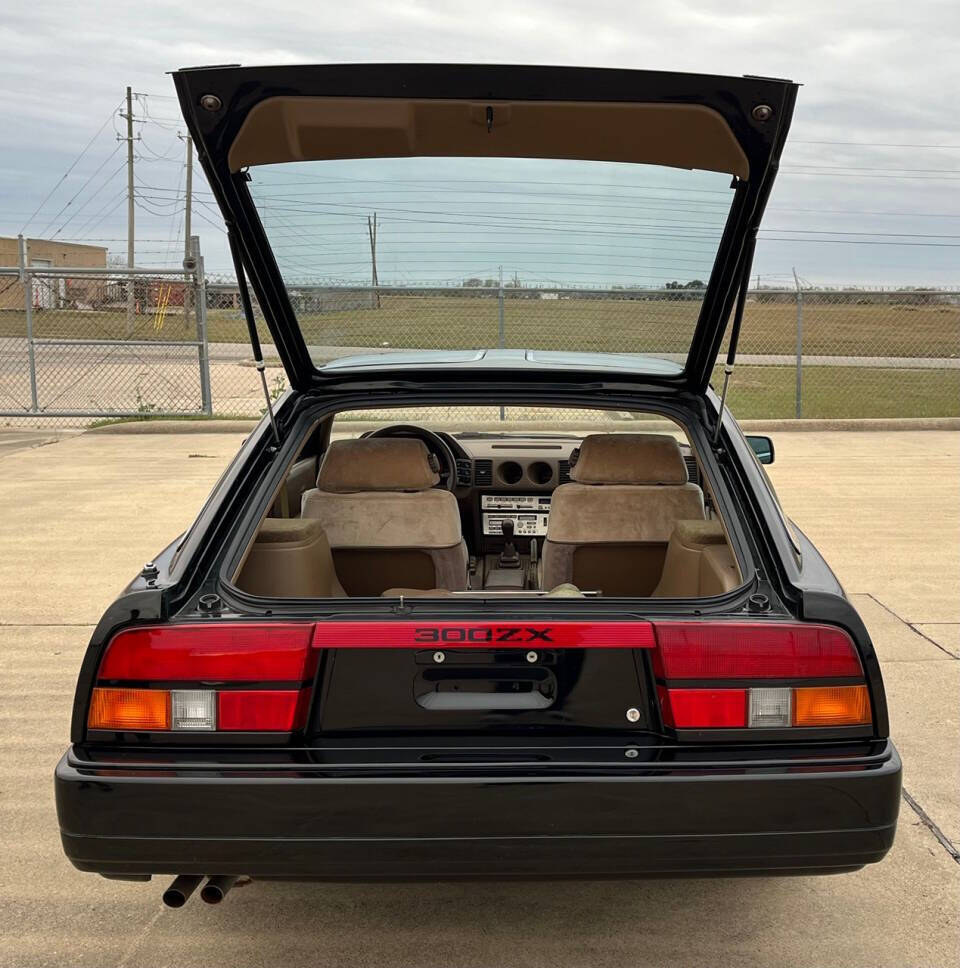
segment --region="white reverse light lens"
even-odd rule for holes
[[[171,692],[171,724],[173,730],[216,730],[216,691],[180,690]]]
[[[749,727],[774,728],[791,726],[792,688],[762,687],[749,689]]]

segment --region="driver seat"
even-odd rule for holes
[[[326,451],[318,473],[316,488],[303,492],[300,517],[320,520],[328,538],[337,574],[348,596],[379,596],[389,588],[466,590],[467,585],[468,555],[456,499],[451,492],[434,488],[439,481],[435,459],[421,440],[413,438],[368,438],[333,441]]]

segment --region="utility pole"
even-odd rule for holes
[[[379,292],[375,292],[378,285],[378,279],[376,261],[377,218],[377,214],[375,211],[372,216],[367,216],[368,231],[371,253],[371,284],[374,289],[374,293],[375,305],[377,309],[381,308]]]
[[[803,294],[801,284],[794,266],[793,275],[795,283],[797,312],[796,335],[796,375],[795,398],[795,415],[797,419],[802,418],[802,373],[803,351]]]
[[[126,119],[127,165],[127,204],[128,225],[127,248],[127,268],[133,270],[135,262],[135,213],[134,190],[134,170],[132,89],[128,86],[126,90],[126,114],[120,113]],[[127,336],[131,335],[134,327],[135,301],[135,284],[132,272],[127,278]]]
[[[504,297],[503,268],[502,265],[498,267],[498,337],[497,346],[501,349],[505,347],[505,330]],[[505,419],[505,408],[502,404],[499,409],[499,418],[502,423]]]
[[[184,231],[184,259],[189,258],[191,251],[191,229],[192,207],[192,183],[193,161],[193,149],[192,136],[187,135],[185,139],[186,145],[186,169],[185,192]]]
[[[184,227],[184,261],[187,262],[191,255],[192,187],[193,155],[193,148],[192,137],[188,134],[185,139],[186,145],[186,169],[185,192]],[[188,327],[192,306],[192,288],[185,276],[184,297],[184,329]]]

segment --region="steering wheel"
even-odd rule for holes
[[[396,424],[384,427],[363,436],[370,437],[413,438],[421,440],[425,445],[430,453],[435,455],[440,464],[440,484],[447,490],[453,492],[457,485],[456,460],[453,452],[446,442],[437,434],[424,428],[413,425]]]

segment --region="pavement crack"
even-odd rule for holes
[[[909,793],[906,789],[902,788],[901,793],[903,798],[916,814],[922,823],[934,836],[956,863],[960,864],[960,852],[946,836],[935,822]]]
[[[866,596],[870,598],[877,604],[900,622],[941,651],[950,658],[956,661],[960,658],[920,630],[912,623],[903,618],[883,602],[871,593],[867,592]],[[918,623],[921,624],[954,624],[952,623]]]
[[[147,936],[164,912],[164,908],[160,907],[149,921],[144,925],[142,930],[133,938],[121,958],[117,963],[116,968],[126,968],[131,963],[131,959],[135,956]]]

